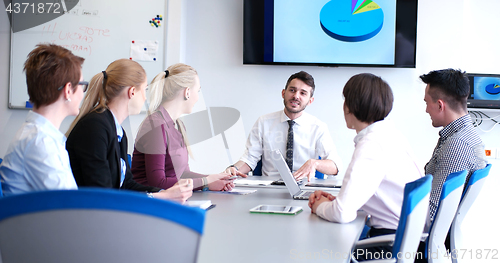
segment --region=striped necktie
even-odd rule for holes
[[[286,162],[291,172],[293,172],[293,142],[294,138],[293,129],[293,125],[296,123],[292,120],[288,120],[289,127],[288,132],[287,140],[286,153]]]

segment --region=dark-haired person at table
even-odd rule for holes
[[[229,178],[228,174],[217,174],[205,175],[190,171],[188,161],[188,147],[184,125],[179,118],[182,115],[191,113],[195,103],[199,100],[200,81],[196,70],[190,66],[178,62],[157,75],[150,85],[150,108],[151,114],[142,123],[137,134],[132,163],[132,171],[135,181],[141,184],[163,188],[168,188],[175,184],[180,178],[193,178],[194,190],[211,190],[215,191],[230,190],[234,187],[233,181],[223,180]]]
[[[76,116],[79,112],[79,106],[88,83],[82,81],[81,67],[84,59],[74,55],[68,49],[52,44],[41,44],[29,53],[24,66],[26,77],[27,89],[30,101],[33,105],[33,110],[29,112],[25,122],[15,135],[0,166],[0,173],[3,191],[5,195],[9,195],[42,190],[71,189],[77,189],[70,166],[68,154],[65,148],[66,136],[59,131],[60,123],[68,116]]]
[[[439,202],[443,185],[448,175],[452,173],[464,170],[468,171],[466,183],[473,172],[479,169],[483,169],[487,163],[485,154],[484,145],[476,130],[472,124],[471,118],[467,110],[467,100],[470,90],[469,81],[467,75],[463,72],[459,70],[449,69],[444,69],[430,72],[420,76],[421,80],[427,84],[425,91],[424,101],[426,102],[426,111],[431,118],[433,127],[443,127],[439,132],[439,139],[431,158],[425,166],[425,174],[433,174],[433,179],[432,188],[429,201],[429,215],[426,227],[427,231],[433,221]],[[449,234],[445,242],[446,247],[449,248]],[[421,247],[420,251],[426,250]]]
[[[316,170],[326,175],[336,175],[340,169],[340,161],[326,124],[315,117],[305,112],[305,108],[315,100],[313,96],[315,89],[314,78],[306,72],[300,71],[290,76],[281,94],[283,99],[284,109],[279,111],[261,116],[254,125],[249,135],[246,145],[246,149],[240,160],[226,169],[227,173],[244,176],[256,167],[258,162],[262,159],[262,175],[279,175],[278,171],[270,157],[270,151],[280,150],[294,176],[298,180],[302,178],[314,176]]]
[[[133,180],[127,156],[127,137],[121,123],[130,115],[139,113],[146,99],[147,78],[144,70],[141,65],[134,61],[126,59],[120,59],[111,63],[106,70],[95,75],[92,79],[80,113],[74,121],[68,131],[68,138],[66,146],[69,154],[71,166],[76,182],[80,186],[86,186],[133,190],[147,192],[150,197],[175,200],[183,202],[192,195],[192,179],[184,180],[165,190],[155,187],[141,185]]]
[[[487,163],[483,143],[472,123],[470,116],[467,110],[467,100],[470,90],[469,81],[467,75],[459,70],[449,69],[444,69],[430,72],[420,76],[421,80],[427,84],[425,91],[424,101],[426,102],[426,111],[431,118],[433,127],[444,127],[439,132],[440,137],[430,160],[425,166],[425,174],[433,174],[433,183],[430,198],[429,217],[430,221],[433,221],[440,197],[443,184],[449,174],[455,172],[466,170],[468,171],[467,180],[474,171],[484,168]]]
[[[309,206],[312,212],[329,221],[340,223],[347,223],[352,221],[356,218],[359,208],[371,215],[369,222],[370,228],[368,235],[370,237],[389,234],[394,234],[398,226],[405,184],[423,176],[405,137],[398,131],[393,123],[385,119],[392,109],[393,101],[393,94],[388,84],[379,77],[368,73],[352,76],[343,89],[343,94],[345,99],[343,109],[347,128],[356,130],[357,135],[354,139],[355,149],[345,175],[339,194],[335,197],[323,191],[317,191],[309,198]],[[379,247],[369,252],[391,251],[391,247]],[[358,256],[358,260],[364,259]]]

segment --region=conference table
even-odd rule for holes
[[[353,222],[345,224],[332,223],[322,219],[310,212],[307,200],[293,200],[285,186],[271,186],[247,187],[236,187],[240,189],[257,189],[254,193],[243,195],[226,194],[214,192],[195,192],[189,200],[211,200],[216,206],[206,212],[205,225],[198,256],[198,262],[253,262],[349,262],[349,257],[353,246],[358,239],[365,224],[366,213],[359,211],[357,217]],[[262,204],[271,205],[302,206],[304,211],[296,215],[264,214],[249,213],[250,209]],[[326,188],[320,188],[334,194],[338,193],[338,189]],[[256,180],[262,179],[269,180],[277,178],[255,177]],[[303,187],[303,189],[319,189],[316,187]]]

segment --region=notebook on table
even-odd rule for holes
[[[313,191],[302,190],[293,176],[288,167],[284,158],[279,150],[271,151],[271,157],[273,162],[285,184],[289,192],[293,199],[300,200],[308,200],[310,195],[315,192]]]

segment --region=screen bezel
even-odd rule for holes
[[[474,92],[474,77],[491,77],[500,79],[500,74],[484,74],[468,73],[467,76],[468,76],[470,89],[469,95],[467,101],[467,108],[478,109],[500,109],[500,100],[477,100],[471,97]]]
[[[373,67],[412,68],[416,68],[416,47],[417,25],[417,14],[418,0],[396,0],[396,35],[401,37],[396,37],[395,50],[395,61],[394,65],[377,64],[355,64],[321,63],[271,62],[273,55],[272,41],[273,35],[272,22],[274,11],[273,0],[244,0],[243,60],[243,64],[274,65],[300,65],[337,67],[341,66],[352,67]],[[403,60],[404,57],[410,57],[408,61]],[[409,42],[412,48],[406,48]]]

